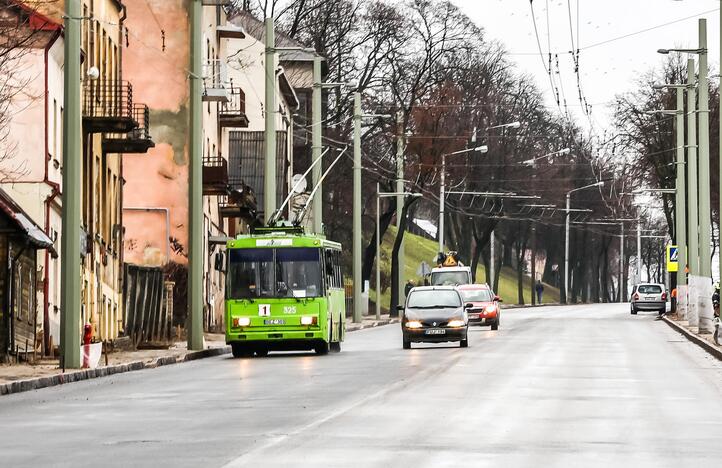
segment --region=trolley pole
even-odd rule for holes
[[[354,92],[354,109],[353,122],[354,126],[353,137],[354,148],[353,155],[353,271],[353,323],[359,323],[362,321],[362,276],[361,253],[362,245],[361,204],[361,122],[362,118],[361,105],[361,94],[358,92]]]
[[[316,162],[321,158],[322,148],[322,61],[321,55],[315,54],[313,64],[312,116],[312,160],[314,164],[312,171],[313,188],[318,185],[317,192],[312,202],[313,222],[313,232],[320,235],[323,231],[323,199],[322,188],[319,184],[322,173],[322,165]]]
[[[82,111],[81,107],[80,70],[81,28],[82,22],[80,0],[66,0],[64,54],[65,58],[64,91],[65,110],[63,124],[63,152],[64,156],[63,185],[66,189],[63,196],[62,212],[63,216],[61,250],[63,261],[61,265],[63,286],[61,294],[61,368],[80,368],[80,311],[81,307],[80,300],[81,255],[80,251],[81,199],[81,156],[83,150],[81,140]]]
[[[264,206],[264,215],[266,223],[276,208],[276,120],[276,67],[275,60],[276,56],[274,22],[273,17],[265,19],[265,37],[266,41],[265,48],[265,161],[264,194],[263,200]]]
[[[202,128],[202,80],[203,74],[202,53],[202,0],[193,0],[190,4],[191,49],[190,54],[190,95],[189,188],[189,271],[187,345],[190,350],[203,350],[203,322],[202,318],[203,306],[203,206],[202,183],[202,159],[203,151]]]

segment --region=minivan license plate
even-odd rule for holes
[[[430,335],[441,335],[446,334],[446,330],[444,329],[434,328],[436,329],[427,329],[425,332],[425,334]]]
[[[285,320],[283,319],[268,319],[264,320],[264,322],[265,325],[283,325],[285,324]]]

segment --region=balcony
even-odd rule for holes
[[[249,124],[249,121],[245,112],[245,95],[242,89],[231,87],[229,91],[229,100],[220,104],[218,113],[219,125],[222,128],[247,128]]]
[[[219,155],[218,156],[204,157],[203,160],[202,179],[203,183],[203,195],[214,196],[219,196],[228,195],[229,191],[228,184],[228,161]]]
[[[255,219],[257,207],[255,196],[249,187],[246,186],[242,189],[232,189],[228,195],[220,196],[218,200],[219,208],[219,213],[222,218],[236,218],[250,220]]]
[[[226,66],[225,62],[218,60],[210,60],[204,64],[203,71],[203,91],[202,100],[205,102],[219,102],[224,103],[229,101],[229,94],[226,85],[227,81],[226,76]]]
[[[156,147],[149,132],[150,125],[149,110],[148,106],[144,104],[134,104],[132,113],[133,119],[137,126],[126,133],[113,133],[104,135],[102,143],[104,153],[134,153],[139,154],[146,153],[151,148]]]
[[[135,128],[137,123],[133,118],[132,91],[132,85],[126,82],[98,80],[86,83],[83,92],[83,121],[84,129],[91,133],[125,133]]]

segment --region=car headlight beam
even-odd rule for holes
[[[448,322],[447,326],[451,328],[457,328],[464,327],[466,324],[464,320],[460,320],[456,319],[457,320],[452,320]]]
[[[496,310],[496,306],[492,305],[488,305],[485,307],[485,311],[488,312],[495,312]]]
[[[408,321],[404,324],[406,328],[415,329],[421,328],[422,326],[421,322],[416,320],[411,320],[413,321]]]

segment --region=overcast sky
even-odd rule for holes
[[[569,10],[570,3],[575,46],[581,49],[579,58],[582,89],[592,109],[597,128],[609,125],[609,103],[616,94],[632,89],[635,77],[660,63],[664,58],[655,51],[660,48],[681,47],[697,48],[697,18],[707,18],[710,64],[716,71],[719,67],[720,41],[719,0],[532,0],[545,64],[548,62],[548,50],[559,54],[559,76],[571,111],[582,117],[572,56]],[[550,82],[539,54],[529,0],[451,0],[477,23],[487,31],[488,37],[497,39],[503,43],[520,69],[532,73],[536,78],[538,86],[544,91],[549,105],[556,107]],[[577,35],[577,4],[579,8],[579,31]]]

